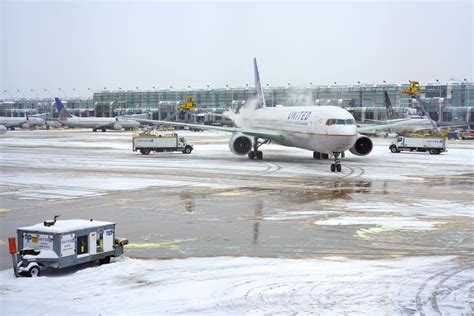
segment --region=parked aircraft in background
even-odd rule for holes
[[[244,116],[241,110],[238,116],[242,116],[237,127],[231,127],[211,126],[164,121],[136,119],[140,122],[161,125],[187,126],[192,128],[227,131],[233,133],[229,141],[230,150],[237,155],[247,155],[249,159],[263,159],[263,153],[259,149],[261,145],[273,142],[285,146],[306,149],[312,151],[314,159],[328,159],[331,153],[334,158],[334,162],[331,166],[331,172],[341,172],[341,166],[339,158],[346,150],[350,150],[354,155],[365,156],[371,152],[373,145],[371,140],[366,136],[358,134],[356,123],[353,116],[347,110],[334,106],[303,106],[281,107],[266,107],[265,100],[258,71],[256,59],[254,59],[254,67],[256,92],[256,103],[255,110],[249,114],[247,110]]]
[[[46,124],[45,123],[44,119],[37,117],[32,116],[29,116],[25,117],[0,117],[0,126],[4,126],[0,128],[0,134],[5,134],[8,129],[13,130],[16,128],[23,128],[25,129],[39,126],[43,126]]]
[[[140,126],[139,122],[135,120],[128,119],[116,117],[112,118],[104,117],[78,117],[71,115],[58,97],[55,98],[56,107],[59,117],[59,122],[64,125],[69,127],[90,128],[95,132],[98,130],[102,130],[104,133],[107,129],[112,130],[131,130]]]

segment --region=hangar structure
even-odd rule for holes
[[[221,113],[230,108],[236,110],[253,98],[256,90],[248,86],[233,88],[232,87],[199,89],[182,89],[124,90],[120,89],[112,91],[108,90],[96,91],[89,99],[69,98],[64,98],[68,108],[76,116],[88,116],[109,117],[147,113],[151,119],[172,120],[178,119],[176,115],[178,105],[184,101],[186,96],[193,96],[198,106],[196,113],[180,118],[197,122],[196,116],[206,113]],[[332,105],[344,107],[353,113],[357,121],[362,122],[369,119],[381,120],[386,119],[386,102],[384,95],[386,91],[394,110],[401,117],[410,112],[419,111],[416,101],[402,92],[409,84],[377,84],[331,85],[324,86],[311,84],[303,87],[292,86],[278,87],[264,86],[267,106],[320,105]],[[451,81],[447,83],[426,83],[421,85],[426,106],[431,118],[440,123],[474,123],[474,83]],[[0,105],[0,116],[22,116],[34,114],[46,114],[51,117],[57,116],[51,99],[30,99],[22,98],[18,100],[3,100]],[[212,117],[207,116],[207,120],[212,121],[222,119],[218,116]]]

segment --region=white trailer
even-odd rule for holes
[[[166,152],[181,151],[185,154],[190,154],[193,149],[193,145],[187,143],[186,139],[182,137],[175,133],[170,134],[162,133],[153,134],[147,133],[143,133],[132,138],[133,151],[140,151],[144,155],[148,155],[151,151],[162,152]]]
[[[427,152],[427,151],[431,154],[439,154],[442,152],[447,152],[446,145],[446,137],[428,136],[398,136],[396,141],[391,144],[389,148],[392,153],[398,153],[402,151],[408,151]]]
[[[128,244],[128,240],[116,238],[115,233],[115,223],[92,220],[83,220],[79,219],[73,220],[56,220],[58,216],[53,220],[26,227],[17,228],[18,247],[17,268],[20,275],[33,276],[39,276],[40,272],[40,267],[59,269],[97,260],[101,264],[109,263],[111,257],[117,257],[124,253],[124,245]]]

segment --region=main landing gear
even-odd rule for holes
[[[264,142],[259,142],[257,137],[254,138],[253,146],[253,150],[248,153],[248,158],[252,160],[254,159],[261,160],[263,159],[263,152],[258,150],[259,147],[265,144],[267,144],[271,142],[268,140],[262,141]]]

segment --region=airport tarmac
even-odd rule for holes
[[[388,310],[402,313],[414,310],[422,311],[431,302],[430,309],[462,313],[473,309],[472,302],[474,231],[473,184],[474,142],[450,142],[447,153],[433,156],[426,153],[389,153],[389,139],[374,139],[374,151],[368,157],[358,157],[348,153],[342,162],[342,173],[330,173],[330,161],[313,160],[311,152],[271,144],[263,147],[264,161],[253,161],[232,154],[228,147],[228,133],[179,131],[196,147],[192,154],[172,153],[142,155],[131,151],[131,132],[94,133],[86,130],[9,131],[1,140],[0,269],[11,268],[6,239],[15,235],[16,228],[41,222],[59,214],[61,219],[88,218],[116,222],[118,236],[130,239],[125,254],[132,260],[190,258],[182,262],[150,263],[146,271],[170,271],[164,266],[170,265],[182,272],[168,275],[174,285],[183,289],[201,287],[201,282],[223,282],[222,287],[208,293],[204,301],[215,300],[206,306],[192,303],[194,294],[183,294],[179,303],[162,294],[162,304],[154,305],[153,310],[141,310],[143,303],[128,306],[130,312],[252,312],[257,305],[260,311],[289,311],[296,305],[267,304],[264,295],[271,296],[269,289],[285,289],[285,299],[294,300],[290,294],[300,292],[305,302],[311,302],[315,291],[324,291],[324,284],[332,284],[340,302],[366,291],[340,312],[361,312],[369,299],[382,311],[379,302],[387,297],[400,298],[400,292],[406,292],[403,302],[393,303]],[[166,293],[167,286],[160,282],[142,280],[146,264],[124,258],[110,269],[111,286],[122,283],[121,270],[132,271],[129,282],[153,286],[145,293]],[[34,289],[12,280],[11,272],[3,271],[0,276],[5,285],[1,291],[8,312],[32,312],[16,302],[11,293],[22,293],[44,302]],[[93,268],[76,276],[65,276],[69,282],[88,287],[98,282]],[[364,276],[351,294],[344,294],[342,283],[355,275]],[[64,300],[70,302],[71,312],[80,312],[82,304],[74,303],[76,298],[65,293]],[[199,271],[193,282],[181,280],[178,274]],[[216,272],[202,270],[202,261],[192,257],[202,257]],[[301,285],[309,276],[318,284],[304,289]],[[101,305],[94,306],[98,313],[108,309],[117,304]],[[260,272],[273,265],[275,271],[264,277]],[[414,277],[409,289],[404,276],[407,272]],[[314,304],[303,305],[299,311],[314,311]],[[54,278],[42,285],[55,291]],[[379,284],[378,294],[370,295],[372,284]],[[313,267],[310,274],[299,270],[301,265]],[[88,284],[84,285],[80,278],[85,272]],[[143,295],[133,290],[122,295]],[[331,267],[337,269],[329,274],[322,273]],[[277,260],[303,259],[303,261],[270,261]],[[446,295],[441,299],[438,294],[442,289]],[[391,292],[384,292],[384,286],[390,286]],[[235,297],[228,301],[229,290]],[[243,258],[231,261],[225,257]]]
[[[196,147],[192,154],[172,153],[144,155],[131,151],[131,133],[121,132],[94,133],[86,130],[53,130],[49,131],[17,131],[9,133],[1,141],[1,249],[1,269],[11,266],[10,258],[6,253],[7,236],[13,236],[17,227],[34,224],[59,214],[61,219],[86,218],[116,222],[119,235],[130,239],[127,256],[138,258],[174,258],[220,256],[249,256],[293,258],[339,255],[357,258],[385,258],[389,256],[434,255],[470,256],[474,247],[473,218],[473,142],[450,143],[448,153],[434,156],[426,153],[390,153],[388,149],[389,139],[375,139],[374,151],[368,157],[357,157],[350,154],[343,160],[343,172],[339,174],[329,172],[330,161],[313,161],[311,152],[275,145],[263,146],[264,161],[253,161],[232,154],[228,148],[228,134],[220,132],[180,132]]]

